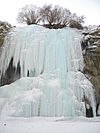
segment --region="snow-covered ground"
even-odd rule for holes
[[[1,120],[0,123],[0,133],[100,133],[100,117],[96,118],[86,118],[82,117],[78,118],[62,118],[40,117],[37,117],[33,118],[9,118],[5,120]]]

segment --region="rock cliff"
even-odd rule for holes
[[[100,103],[100,26],[95,27],[93,29],[93,27],[83,32],[83,40],[82,45],[84,60],[85,63],[84,72],[88,78],[92,83],[95,90],[96,102],[97,103],[96,108],[97,115],[99,115],[100,115],[100,114],[98,114],[98,110]]]
[[[1,22],[0,20],[0,48],[2,46],[6,33],[9,31],[12,26],[7,22]]]

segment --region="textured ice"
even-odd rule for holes
[[[82,72],[84,66],[81,48],[80,41],[80,37],[78,32],[69,28],[54,30],[46,29],[40,26],[32,25],[27,27],[17,28],[13,29],[6,37],[4,43],[0,60],[0,65],[1,75],[4,75],[7,69],[12,58],[13,58],[13,65],[17,70],[18,63],[20,63],[21,72],[20,79],[9,85],[4,86],[0,88],[0,111],[1,115],[8,116],[23,116],[27,117],[36,116],[85,116],[86,112],[86,108],[84,99],[84,95],[88,98],[90,103],[93,108],[94,115],[95,115],[94,92],[92,85]]]

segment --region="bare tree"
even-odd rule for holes
[[[29,25],[32,24],[37,24],[39,20],[38,17],[39,19],[38,14],[38,8],[35,6],[31,5],[27,5],[21,9],[18,15],[17,19],[19,23],[25,23]]]
[[[51,26],[55,25],[59,26],[57,25],[61,26],[60,25],[66,26],[69,22],[71,17],[71,13],[68,9],[57,6],[54,6],[54,7],[51,5],[44,5],[43,8],[40,9],[40,12],[41,20],[45,26],[46,24]]]
[[[75,14],[74,12],[71,17],[71,20],[73,20],[81,24],[85,22],[84,21],[85,17],[83,15],[81,16],[77,16],[76,12]]]
[[[65,26],[67,26],[69,24],[71,17],[71,13],[68,9],[64,8],[64,10],[62,7],[61,16],[61,24]]]
[[[52,13],[52,5],[44,5],[41,9],[40,7],[40,12],[39,13],[41,17],[41,22],[42,20],[43,24],[50,24],[51,25],[53,20],[51,19],[53,18]]]
[[[82,23],[84,23],[84,21],[85,17],[83,16],[77,16],[77,14],[75,13],[73,13],[70,20],[69,25],[71,28],[83,29]]]
[[[23,23],[25,23],[29,25],[32,24],[42,23],[43,26],[50,28],[56,28],[54,29],[60,28],[67,27],[65,26],[72,25],[70,26],[76,28],[80,26],[81,27],[83,26],[81,25],[84,21],[84,16],[77,16],[77,14],[75,13],[72,14],[68,9],[62,7],[49,5],[45,5],[41,8],[31,5],[27,5],[21,9],[18,15],[18,19],[17,17],[18,22]]]

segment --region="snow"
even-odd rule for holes
[[[4,121],[0,121],[0,133],[100,133],[100,117],[96,118],[88,118],[80,117],[70,118],[72,117],[66,118],[62,118],[42,117],[36,117],[34,118],[9,118]]]
[[[88,46],[88,49],[91,49],[96,48],[98,47],[94,45],[92,46]]]

